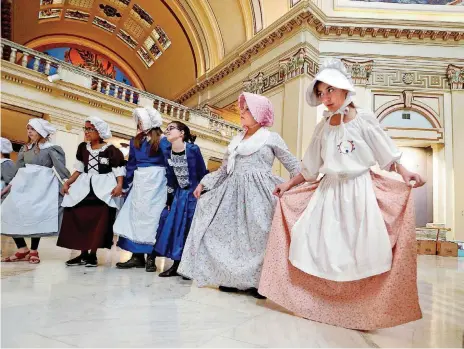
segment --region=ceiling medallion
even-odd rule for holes
[[[117,10],[117,9],[111,6],[107,5],[100,4],[99,6],[103,11],[106,16],[111,17],[122,17],[122,16]]]

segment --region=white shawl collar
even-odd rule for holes
[[[0,164],[2,164],[4,162],[9,161],[13,161],[11,159],[7,158],[1,158],[0,160]]]
[[[38,145],[39,149],[46,149],[51,147],[55,145],[54,144],[48,141],[47,141],[43,143],[39,143]],[[28,144],[27,147],[28,150],[32,149],[33,145],[34,144]]]
[[[246,131],[241,132],[241,133],[233,138],[228,147],[228,153],[229,153],[227,165],[227,173],[229,174],[233,172],[235,165],[236,155],[248,156],[259,150],[263,146],[265,145],[271,133],[267,128],[261,127],[256,133],[249,138],[245,140],[244,139]]]

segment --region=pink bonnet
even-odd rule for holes
[[[274,116],[273,107],[269,99],[263,96],[246,92],[243,92],[238,99],[239,108],[243,109],[245,101],[254,119],[262,126],[267,127],[271,127],[274,122]]]

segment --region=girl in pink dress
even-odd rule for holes
[[[416,253],[414,215],[410,182],[417,188],[425,183],[420,176],[409,171],[400,164],[401,153],[382,128],[373,113],[355,107],[351,98],[356,93],[351,79],[340,59],[331,59],[325,63],[308,89],[306,98],[311,107],[323,103],[327,108],[323,120],[317,125],[311,142],[302,162],[302,172],[289,181],[277,186],[274,193],[280,198],[275,212],[260,282],[259,292],[271,300],[308,319],[348,328],[367,330],[394,326],[421,318],[416,281]],[[377,162],[383,170],[395,171],[401,175],[405,183],[385,178],[369,171]],[[311,183],[289,190],[305,181]]]

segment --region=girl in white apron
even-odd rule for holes
[[[167,196],[167,186],[166,169],[167,163],[166,156],[167,148],[170,144],[163,135],[161,128],[162,118],[159,112],[153,108],[135,108],[133,116],[138,126],[138,134],[130,143],[129,158],[126,167],[127,172],[124,182],[124,188],[128,195],[115,223],[113,228],[115,234],[119,235],[117,246],[132,253],[131,258],[125,262],[116,263],[117,268],[123,269],[134,268],[145,268],[146,264],[144,254],[151,254],[156,238],[156,234],[161,214],[166,204]],[[147,267],[150,271],[154,267],[154,259],[149,256]]]
[[[65,195],[62,205],[64,209],[63,223],[57,245],[61,247],[82,251],[80,255],[66,262],[66,266],[75,266],[84,265],[89,268],[98,266],[97,255],[97,249],[102,248],[111,249],[113,242],[113,232],[112,227],[114,223],[117,211],[122,205],[122,193],[123,179],[125,174],[124,157],[120,150],[104,141],[112,136],[108,124],[99,118],[90,116],[85,122],[84,128],[86,141],[79,145],[76,155],[75,171],[69,180],[64,184],[63,191]]]
[[[3,260],[9,262],[27,260],[32,264],[40,263],[38,248],[40,237],[56,235],[60,227],[62,215],[62,211],[59,207],[62,200],[60,193],[60,182],[69,177],[70,173],[66,168],[64,151],[59,147],[49,142],[48,137],[57,130],[47,121],[39,118],[30,119],[27,127],[27,131],[29,139],[27,144],[20,149],[17,161],[17,172],[11,183],[10,193],[2,204],[2,234],[13,237],[18,248],[16,254]],[[32,237],[30,251],[27,247],[24,237]]]
[[[403,217],[410,191],[406,185],[397,181],[380,179],[369,171],[377,162],[382,169],[399,173],[407,184],[414,180],[414,187],[422,186],[424,182],[419,175],[408,171],[399,162],[402,154],[381,127],[378,121],[372,113],[355,107],[350,98],[356,91],[341,60],[333,59],[325,63],[307,91],[307,101],[312,107],[323,103],[328,110],[316,128],[311,142],[302,162],[302,172],[289,181],[276,187],[275,194],[280,197],[291,188],[306,181],[315,182],[320,174],[324,175],[317,188],[303,187],[290,192],[293,208],[302,202],[306,207],[295,223],[294,212],[287,210],[285,197],[280,200],[274,219],[259,290],[273,301],[307,318],[349,328],[368,329],[391,326],[420,318],[416,284],[414,229]],[[380,207],[378,203],[383,203],[385,192],[391,192],[390,205]],[[404,245],[394,249],[397,231],[403,231],[398,240]],[[402,293],[392,298],[388,295],[400,288]],[[406,255],[405,263],[398,262],[400,254]],[[395,250],[397,254],[396,263],[392,263]],[[286,266],[287,257],[292,266]],[[310,196],[309,202],[301,198]],[[388,228],[384,218],[388,216]],[[287,228],[291,241],[286,235]],[[407,289],[401,289],[407,283]]]
[[[9,184],[14,177],[16,173],[16,167],[14,163],[10,158],[10,153],[14,151],[11,143],[8,139],[1,137],[1,152],[0,156],[1,156],[0,160],[1,164],[1,197],[2,203],[8,194],[10,188]]]

